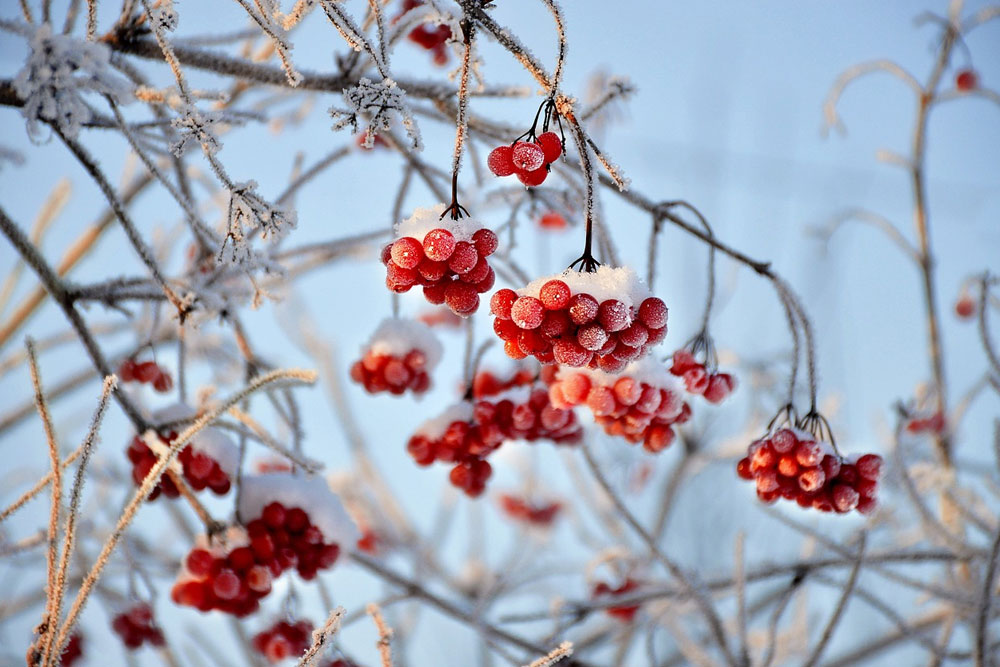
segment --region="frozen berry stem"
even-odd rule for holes
[[[465,13],[460,23],[463,41],[463,55],[457,96],[458,96],[455,145],[452,163],[451,202],[442,215],[450,214],[453,219],[457,220],[463,215],[469,214],[458,202],[458,176],[460,169],[462,155],[468,129],[468,88],[474,37],[475,23],[468,14],[467,8],[462,8]]]

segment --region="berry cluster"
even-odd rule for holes
[[[193,443],[184,447],[177,455],[183,477],[196,492],[208,488],[218,495],[225,495],[231,488],[231,478],[217,460],[203,451],[198,451]],[[157,455],[140,436],[136,434],[131,441],[127,450],[127,456],[132,465],[132,480],[137,487],[141,485],[146,476],[159,459]],[[161,493],[169,498],[179,497],[179,490],[169,475],[164,475],[147,498],[154,501]],[[164,451],[178,435],[174,430],[159,437],[165,442]]]
[[[641,357],[649,347],[662,341],[666,334],[667,309],[663,301],[650,295],[631,269],[601,266],[594,272],[566,271],[558,276],[540,278],[518,291],[507,289],[498,290],[491,299],[491,313],[495,315],[494,331],[504,342],[504,349],[508,356],[517,359],[533,356],[543,363],[556,362],[564,366],[597,368],[612,373],[621,371],[628,363]]]
[[[246,532],[238,528],[230,528],[224,543],[210,543],[202,536],[184,560],[184,565],[171,591],[171,599],[178,605],[193,607],[204,612],[216,610],[242,617],[255,612],[259,607],[259,601],[271,591],[272,579],[280,574],[283,569],[273,555],[258,559],[256,551],[249,547]]]
[[[269,662],[278,663],[287,658],[303,654],[311,646],[311,635],[314,626],[309,620],[300,620],[293,623],[283,620],[277,622],[272,626],[255,635],[252,639],[252,644],[255,650],[264,655]]]
[[[622,437],[630,443],[642,442],[645,449],[652,453],[660,452],[671,444],[675,436],[673,425],[686,422],[690,416],[690,408],[682,399],[678,385],[661,365],[647,358],[629,365],[619,375],[593,370],[560,369],[549,389],[550,400],[554,406],[568,408],[585,404],[592,412],[596,421],[608,434]]]
[[[605,582],[601,581],[595,584],[592,591],[592,598],[597,599],[608,596],[619,596],[634,591],[639,587],[639,583],[627,577],[624,582],[617,587],[613,588]],[[631,622],[639,609],[639,605],[633,605],[631,606],[622,606],[606,607],[605,612],[610,616],[624,622]]]
[[[736,385],[735,377],[727,373],[720,373],[709,370],[704,363],[697,362],[694,355],[689,349],[679,349],[674,354],[670,371],[673,375],[683,378],[686,390],[690,393],[703,396],[709,402],[715,404],[720,403],[732,393]]]
[[[123,361],[119,368],[118,374],[120,382],[138,382],[142,384],[151,384],[158,393],[166,393],[172,389],[173,383],[171,375],[154,361],[137,362],[135,359],[129,358]]]
[[[448,56],[446,46],[447,41],[452,38],[452,30],[448,25],[442,24],[433,27],[428,23],[423,23],[408,33],[408,39],[425,49],[432,52],[434,65],[443,66],[448,63]],[[424,4],[423,0],[404,0],[400,17],[408,11]]]
[[[750,445],[746,456],[737,463],[737,474],[743,479],[755,481],[758,498],[766,503],[773,503],[779,498],[794,500],[802,507],[843,514],[855,509],[862,514],[870,514],[878,506],[876,497],[883,458],[874,454],[866,454],[856,459],[845,460],[826,443],[817,441],[810,433],[799,429],[781,428],[771,435]]]
[[[549,131],[539,135],[532,140],[519,140],[510,145],[501,145],[492,150],[488,157],[487,165],[493,174],[499,177],[504,177],[516,174],[519,181],[527,187],[539,186],[545,181],[550,169],[550,164],[559,158],[563,150],[562,141],[557,133]]]
[[[130,649],[137,649],[147,642],[153,646],[162,646],[166,643],[162,631],[154,624],[152,610],[148,604],[139,604],[126,611],[115,616],[112,622],[112,628],[121,638],[126,647]]]
[[[497,250],[498,239],[495,233],[470,219],[461,220],[441,219],[445,209],[443,205],[417,209],[412,217],[396,226],[397,239],[383,249],[381,259],[387,270],[386,285],[392,292],[405,293],[416,285],[422,286],[424,295],[428,302],[438,305],[445,304],[457,315],[467,317],[478,309],[481,294],[491,290],[495,281],[495,273],[486,258]]]
[[[562,510],[562,504],[558,502],[534,503],[526,499],[510,494],[500,494],[499,499],[500,509],[509,517],[517,521],[533,525],[546,527],[551,525]]]
[[[363,357],[352,365],[350,372],[352,380],[363,385],[370,394],[386,391],[399,396],[409,389],[415,394],[425,393],[431,385],[429,374],[437,364],[442,354],[441,346],[427,326],[418,321],[391,318],[381,322],[363,352]]]

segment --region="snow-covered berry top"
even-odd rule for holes
[[[559,274],[541,277],[531,282],[523,288],[515,290],[519,296],[530,296],[538,298],[542,287],[551,280],[561,280],[569,287],[571,294],[587,293],[600,303],[606,300],[613,299],[624,303],[627,308],[638,308],[643,301],[653,295],[634,270],[628,267],[613,267],[602,265],[594,272],[581,272],[568,269]]]
[[[436,440],[442,437],[452,423],[457,422],[468,422],[472,420],[474,415],[473,405],[467,401],[462,401],[447,408],[437,416],[423,422],[414,432],[414,436],[422,436],[432,440]]]
[[[191,440],[189,444],[193,452],[203,454],[215,460],[223,472],[230,478],[235,478],[239,464],[239,447],[225,432],[218,428],[208,426],[197,433]],[[190,406],[183,403],[176,403],[159,410],[152,415],[155,423],[166,423],[194,419],[197,415],[197,411]]]
[[[474,233],[486,226],[473,218],[466,217],[459,220],[454,220],[449,216],[441,217],[445,210],[445,204],[440,203],[429,207],[416,208],[410,217],[396,224],[395,229],[396,238],[411,237],[422,242],[427,233],[436,229],[443,229],[449,231],[456,241],[471,241]]]
[[[595,384],[603,386],[613,386],[617,380],[623,377],[628,377],[640,383],[660,389],[665,389],[680,395],[683,390],[683,384],[678,378],[672,375],[663,363],[647,355],[630,363],[621,371],[617,373],[609,373],[596,368],[583,367],[577,368],[561,366],[556,374],[556,379],[561,380],[575,374],[584,374]]]
[[[383,355],[401,358],[414,349],[424,353],[426,371],[430,371],[439,363],[444,349],[429,326],[420,321],[400,318],[387,318],[380,323],[371,337],[364,351],[376,355]]]
[[[275,501],[287,508],[298,507],[306,512],[310,521],[322,532],[325,541],[343,546],[352,545],[360,538],[360,533],[339,499],[322,476],[272,473],[261,475],[243,477],[239,502],[239,514],[246,520],[260,517],[264,508]]]

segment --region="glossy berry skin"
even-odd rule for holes
[[[874,454],[865,454],[853,462],[848,462],[806,433],[789,429],[779,429],[768,437],[754,442],[749,446],[747,455],[737,463],[736,472],[741,479],[755,482],[758,499],[769,504],[781,499],[794,501],[804,508],[813,508],[822,512],[843,514],[855,511],[868,515],[876,509],[878,484],[882,469],[882,458]]]
[[[537,137],[536,142],[542,149],[545,163],[548,164],[556,161],[562,153],[562,143],[560,138],[555,132],[545,132]]]
[[[184,560],[185,566],[172,589],[171,598],[176,604],[192,607],[204,612],[215,610],[240,617],[254,613],[260,607],[260,600],[271,592],[273,580],[288,570],[296,570],[301,578],[308,581],[314,578],[318,571],[332,567],[340,556],[340,545],[326,541],[323,534],[303,509],[272,502],[264,507],[260,515],[245,524],[248,544],[224,550],[193,549]]]
[[[404,293],[417,286],[421,287],[428,302],[437,305],[446,305],[456,316],[467,317],[478,309],[481,295],[491,289],[495,281],[495,273],[486,258],[494,253],[498,246],[498,237],[490,229],[477,229],[469,240],[459,240],[446,228],[431,229],[420,239],[412,237],[401,237],[389,244],[380,257],[386,268],[386,287],[396,293]]]
[[[957,73],[955,81],[956,88],[960,91],[967,92],[976,89],[978,86],[978,75],[973,69],[964,69]]]
[[[493,174],[499,177],[511,176],[517,170],[513,161],[513,147],[507,145],[503,145],[492,150],[488,157],[487,166]]]

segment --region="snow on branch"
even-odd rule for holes
[[[353,133],[358,131],[359,117],[368,118],[368,126],[365,136],[365,147],[371,148],[378,133],[390,131],[393,116],[398,117],[412,143],[412,148],[419,151],[423,148],[420,133],[412,114],[405,101],[405,91],[397,86],[396,82],[388,78],[376,83],[366,78],[360,78],[358,85],[344,90],[344,98],[349,107],[346,111],[332,106],[329,112],[336,122],[332,128],[336,131],[351,126]]]

